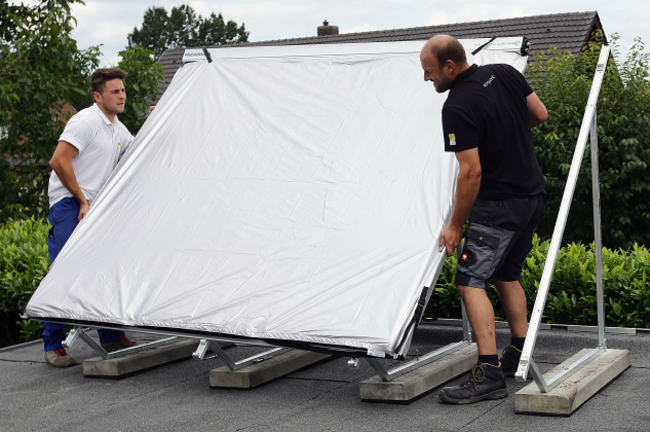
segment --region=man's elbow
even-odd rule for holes
[[[61,158],[56,155],[55,155],[49,160],[49,165],[52,169],[54,171],[58,174],[60,173],[63,165],[63,162]]]
[[[531,126],[532,127],[536,126],[548,120],[548,114],[547,110],[545,106],[539,99],[535,93],[533,92],[526,98],[526,102],[529,113]]]
[[[478,167],[473,167],[469,169],[465,172],[465,177],[469,182],[474,183],[480,183],[482,176],[482,170],[480,166]]]
[[[470,178],[473,182],[478,183],[480,184],[482,176],[482,171],[479,167],[479,169],[471,171],[470,174]]]

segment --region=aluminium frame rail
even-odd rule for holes
[[[170,342],[178,338],[174,336],[137,345],[119,350],[108,352],[96,341],[91,336],[87,334],[88,329],[86,329],[80,326],[76,326],[71,329],[66,338],[62,343],[63,347],[69,349],[73,345],[77,338],[79,338],[85,342],[92,350],[106,360],[111,359],[128,354],[132,354],[138,352],[160,345]]]
[[[376,372],[383,382],[388,382],[411,371],[428,364],[471,345],[472,341],[472,330],[467,315],[465,306],[461,297],[461,304],[463,331],[463,340],[449,344],[431,352],[421,356],[417,354],[415,359],[401,364],[390,369],[386,369],[377,358],[366,357],[367,361]],[[353,358],[348,364],[356,367],[358,364],[358,358]],[[459,260],[463,248],[459,245],[457,248],[457,255]],[[435,278],[432,283],[433,287],[432,290],[435,289]]]
[[[291,350],[291,348],[274,347],[274,348],[252,356],[240,361],[234,361],[228,356],[218,344],[222,340],[216,340],[200,339],[198,346],[193,354],[193,358],[199,360],[214,358],[218,358],[224,361],[227,367],[233,371],[241,369],[246,366],[268,360],[275,356]],[[179,339],[179,336],[173,336],[126,348],[119,350],[108,352],[92,337],[87,332],[91,329],[80,326],[76,326],[71,329],[66,338],[62,343],[64,347],[69,349],[78,338],[85,342],[93,351],[105,360],[113,359],[122,356],[146,350]],[[211,350],[216,355],[206,357],[207,352]],[[267,347],[272,346],[264,344]],[[156,334],[158,333],[146,332]]]
[[[250,365],[259,363],[272,358],[277,355],[279,355],[292,350],[291,348],[281,347],[277,347],[272,349],[249,357],[239,361],[235,361],[220,347],[216,341],[205,339],[201,339],[199,344],[196,350],[193,354],[193,358],[197,360],[203,360],[215,358],[221,359],[231,371],[236,371]],[[215,354],[211,356],[206,356],[207,352],[211,350]]]
[[[606,351],[605,324],[602,276],[603,278],[599,174],[598,153],[597,104],[610,52],[609,45],[603,45],[601,50],[588,99],[571,166],[542,275],[525,342],[515,378],[519,382],[525,382],[529,369],[541,393],[547,393],[556,387],[579,369],[598,357]],[[532,354],[536,341],[558,254],[566,225],[567,219],[588,137],[590,137],[592,176],[593,214],[594,224],[597,295],[598,330],[598,346],[551,379],[547,381],[532,358]]]
[[[416,359],[401,364],[391,369],[387,369],[375,358],[365,357],[368,362],[384,382],[388,382],[411,371],[437,360],[471,345],[472,341],[471,329],[467,317],[465,307],[461,299],[463,322],[463,340],[446,345],[434,351],[421,356],[417,355]],[[354,359],[348,364],[357,366],[358,359]]]

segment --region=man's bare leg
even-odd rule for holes
[[[519,281],[514,281],[508,282],[497,280],[493,281],[499,293],[504,308],[511,332],[512,338],[525,338],[528,330],[528,326],[526,308],[526,297],[523,289]]]
[[[493,355],[497,354],[495,335],[495,324],[494,311],[491,303],[484,289],[458,285],[458,289],[464,302],[466,309],[468,318],[471,324],[480,355]]]

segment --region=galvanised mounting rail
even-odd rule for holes
[[[520,361],[515,376],[517,382],[525,382],[529,369],[541,392],[546,394],[579,369],[606,351],[602,273],[602,251],[598,151],[597,118],[597,103],[610,52],[609,45],[603,45],[600,54],[576,146],[570,170],[540,283]],[[590,137],[591,150],[593,207],[597,288],[598,336],[598,346],[559,374],[547,382],[531,357],[536,341],[553,273],[566,224],[567,219],[588,137]]]

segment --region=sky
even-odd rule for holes
[[[619,43],[622,53],[626,53],[634,38],[640,36],[644,42],[650,43],[650,0],[592,0],[588,1],[566,0],[548,0],[541,2],[523,2],[519,0],[464,0],[460,1],[420,0],[276,0],[272,1],[252,0],[175,1],[158,0],[85,0],[85,5],[75,5],[72,12],[79,23],[73,34],[80,48],[102,44],[102,66],[116,65],[119,60],[117,53],[127,45],[127,35],[142,24],[144,12],[151,6],[164,6],[169,12],[173,6],[188,3],[205,18],[213,12],[222,14],[226,20],[232,19],[239,24],[244,23],[251,42],[299,37],[316,36],[316,29],[326,18],[332,26],[337,25],[341,33],[347,33],[477,21],[556,13],[592,11],[598,12],[607,37],[617,31],[621,37]]]

